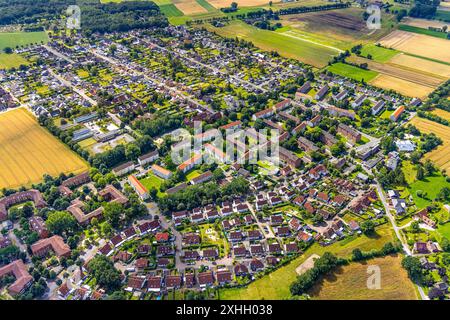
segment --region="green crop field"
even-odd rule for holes
[[[218,11],[217,9],[205,0],[197,0],[195,1],[209,12],[213,12]]]
[[[249,25],[241,21],[234,21],[223,27],[218,28],[210,25],[206,25],[207,29],[223,36],[233,38],[237,37],[252,42],[258,47],[267,51],[272,51],[276,50],[280,55],[298,60],[316,67],[324,67],[332,57],[338,54],[336,50],[294,37],[288,36],[281,33],[259,29]]]
[[[7,47],[16,48],[16,46],[24,46],[32,44],[40,44],[41,42],[48,43],[48,35],[44,32],[15,32],[11,33],[0,33],[0,51]]]
[[[375,78],[378,74],[377,72],[371,70],[367,70],[350,65],[343,63],[336,63],[326,68],[330,71],[330,72],[359,81],[363,80],[366,82],[368,82]]]
[[[381,47],[371,44],[364,46],[361,51],[361,55],[365,57],[366,57],[370,54],[371,55],[373,60],[375,61],[382,62],[386,62],[393,58],[393,57],[399,53],[398,51]]]
[[[291,296],[289,289],[290,284],[296,279],[297,275],[295,269],[313,254],[323,255],[326,251],[331,252],[341,257],[346,257],[350,256],[353,249],[358,248],[364,251],[368,251],[372,249],[381,249],[385,243],[394,241],[393,232],[387,224],[377,228],[376,235],[369,237],[364,235],[360,236],[353,236],[325,247],[320,246],[319,244],[315,243],[301,255],[288,264],[265,276],[253,282],[246,287],[242,288],[236,288],[220,290],[220,299],[225,300],[256,300],[267,299],[265,300],[289,299]]]
[[[417,27],[413,26],[405,25],[400,24],[398,28],[399,28],[399,30],[420,34],[422,34],[439,38],[447,39],[447,33],[445,32],[440,32]]]
[[[163,14],[169,18],[172,17],[180,17],[184,15],[174,4],[163,4],[165,5],[160,5],[160,9]]]

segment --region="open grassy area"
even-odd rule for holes
[[[323,278],[311,289],[309,293],[313,299],[326,300],[417,300],[418,298],[413,284],[409,279],[406,270],[402,268],[401,263],[402,257],[398,255],[372,259],[361,263],[352,263],[346,266],[340,267],[332,273]],[[368,270],[368,266],[376,266],[380,268],[380,274],[381,278],[380,289],[368,289],[367,282],[369,277]]]
[[[416,180],[416,170],[415,166],[408,161],[403,161],[403,170],[406,178],[409,185],[407,189],[408,193],[411,194],[417,207],[421,209],[431,204],[433,200],[443,187],[450,187],[450,183],[447,182],[445,177],[438,171],[433,174],[432,176],[428,176],[422,180]],[[417,196],[417,192],[419,190],[426,193],[426,197],[422,198]]]
[[[16,48],[16,47],[25,46],[32,44],[40,44],[41,42],[48,43],[48,35],[44,32],[13,32],[11,33],[0,33],[0,51],[7,47]]]
[[[370,54],[371,55],[373,60],[375,61],[382,62],[386,62],[393,58],[393,57],[399,53],[398,51],[377,46],[373,44],[369,44],[362,47],[361,54],[362,56],[366,57]]]
[[[0,114],[0,188],[17,188],[21,186],[29,186],[34,183],[42,181],[43,175],[48,174],[54,176],[58,176],[61,172],[66,174],[73,173],[77,174],[87,170],[89,168],[87,163],[45,129],[41,127],[32,114],[30,114],[25,108],[20,108]]]
[[[334,49],[319,45],[315,43],[307,41],[301,38],[271,31],[263,30],[249,25],[241,21],[233,21],[223,27],[217,28],[208,24],[204,26],[211,31],[215,32],[220,35],[231,38],[237,37],[252,42],[258,47],[267,51],[276,51],[281,55],[290,58],[296,59],[311,65],[318,67],[322,67],[326,65],[331,58],[339,53]]]
[[[149,190],[151,190],[153,187],[157,189],[158,191],[157,197],[158,195],[158,197],[163,195],[164,194],[159,191],[160,187],[164,180],[163,179],[158,177],[152,173],[148,172],[150,173],[144,178],[139,181]]]
[[[439,38],[447,39],[447,33],[445,32],[440,32],[423,28],[407,25],[400,24],[398,27],[399,29],[400,30],[415,33],[422,34]]]
[[[9,54],[0,53],[0,69],[6,69],[17,68],[21,66],[19,65],[28,65],[29,63],[25,58],[20,55],[15,53]]]
[[[339,62],[327,67],[327,70],[331,71],[332,73],[360,81],[364,80],[366,82],[370,81],[375,78],[378,74],[377,72],[371,70],[367,70],[359,68],[354,66]]]
[[[251,300],[270,299],[287,299],[291,297],[289,289],[290,284],[296,279],[297,275],[295,269],[313,254],[321,255],[328,251],[333,253],[341,257],[346,257],[350,256],[353,249],[359,248],[363,251],[368,251],[372,249],[380,249],[386,243],[394,240],[393,232],[387,224],[378,227],[376,235],[371,237],[363,236],[353,236],[333,244],[329,246],[323,247],[315,243],[301,255],[288,264],[265,276],[253,282],[249,286],[242,288],[224,289],[220,291],[220,299],[225,300],[243,300],[247,299]]]
[[[450,240],[450,223],[445,223],[447,224],[441,225],[439,226],[437,230],[441,236],[442,236]]]

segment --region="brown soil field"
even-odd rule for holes
[[[228,7],[230,6],[232,2],[236,2],[238,5],[238,7],[242,7],[263,6],[268,6],[269,4],[269,0],[207,0],[211,5],[218,9]]]
[[[379,41],[381,44],[386,47],[392,48],[409,53],[445,62],[450,63],[450,40],[442,39],[425,35],[407,32],[405,31],[395,30]]]
[[[370,82],[370,84],[381,88],[394,90],[400,93],[410,97],[417,97],[422,99],[427,97],[429,93],[431,93],[434,89],[431,87],[420,85],[415,83],[391,76],[383,74],[380,74],[374,79]]]
[[[200,5],[194,0],[173,0],[173,4],[181,11],[186,15],[190,15],[197,14],[205,13],[208,11]]]
[[[373,259],[359,263],[352,263],[346,266],[340,267],[333,273],[321,279],[312,289],[309,293],[313,299],[324,300],[417,300],[418,298],[413,284],[409,279],[406,271],[401,266],[402,256],[388,256],[386,257]],[[368,273],[368,266],[375,266],[379,267],[381,280],[380,289],[369,289],[367,283],[369,276],[374,273]]]
[[[376,71],[380,73],[394,77],[420,85],[429,87],[433,89],[437,87],[447,78],[439,76],[426,73],[422,71],[412,69],[408,69],[405,67],[400,67],[393,65],[389,63],[382,63],[371,60],[362,57],[352,56],[349,59],[349,61],[359,64],[363,63],[367,63],[370,70]]]
[[[429,133],[433,132],[443,140],[443,144],[436,149],[426,154],[425,158],[430,160],[436,164],[439,168],[444,170],[448,173],[450,173],[450,127],[431,121],[427,119],[420,118],[416,116],[412,119],[410,123],[417,127],[421,132],[425,133]]]
[[[428,60],[415,57],[400,53],[402,54],[395,55],[390,61],[389,59],[389,64],[414,69],[436,75],[441,76],[446,78],[450,78],[450,66]]]

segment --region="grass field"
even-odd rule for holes
[[[209,12],[214,12],[218,10],[207,1],[205,0],[196,0],[199,5],[200,5]]]
[[[20,55],[15,53],[9,54],[0,53],[0,69],[6,69],[17,68],[21,66],[19,65],[28,65],[29,63],[25,58]]]
[[[439,38],[446,39],[447,39],[447,33],[441,32],[436,31],[418,27],[409,25],[400,24],[398,28],[399,30],[416,33],[418,34],[422,34]]]
[[[315,254],[321,255],[328,251],[336,254],[341,257],[346,257],[350,256],[353,249],[359,248],[363,251],[368,251],[372,249],[380,249],[386,243],[394,240],[392,231],[388,225],[384,225],[377,228],[377,233],[374,237],[359,236],[361,237],[353,236],[326,247],[323,247],[316,243],[314,244],[301,255],[288,264],[265,276],[253,282],[249,286],[242,288],[224,289],[220,291],[220,299],[225,300],[237,300],[246,299],[250,300],[271,299],[275,300],[280,299],[289,299],[291,296],[289,289],[289,285],[296,279],[297,275],[295,269],[307,259],[310,255]]]
[[[237,37],[252,42],[258,47],[269,52],[275,50],[281,55],[290,58],[296,59],[316,67],[324,67],[330,59],[339,52],[334,49],[328,48],[296,37],[285,35],[281,33],[259,29],[249,25],[241,21],[233,21],[224,27],[218,28],[206,24],[207,29],[225,37],[233,38]]]
[[[333,73],[353,79],[360,81],[365,80],[363,81],[368,82],[375,78],[378,74],[377,72],[371,70],[367,70],[363,69],[350,65],[338,62],[326,68]]]
[[[361,51],[361,55],[365,57],[366,57],[370,54],[371,55],[373,60],[375,61],[382,62],[387,62],[399,53],[398,51],[381,47],[377,46],[373,44],[363,46]]]
[[[157,196],[159,197],[164,195],[165,194],[160,192],[160,187],[164,180],[163,179],[158,177],[152,173],[148,172],[150,173],[145,178],[138,180],[149,190],[151,190],[153,187],[157,189],[158,191]]]
[[[16,32],[12,33],[0,33],[0,51],[7,47],[16,48],[16,46],[25,46],[31,44],[39,43],[44,42],[44,43],[48,42],[48,35],[44,32]]]
[[[88,169],[87,163],[38,124],[34,117],[25,108],[20,108],[0,114],[0,188],[16,188],[22,186],[30,186],[31,184],[41,182],[44,174],[49,174],[53,176],[57,176],[61,173],[80,173]]]
[[[408,161],[403,161],[403,171],[405,175],[407,181],[409,185],[407,189],[409,194],[411,194],[418,209],[421,209],[431,204],[433,200],[443,187],[450,187],[450,183],[446,182],[445,178],[440,172],[436,172],[433,176],[429,176],[422,180],[416,180],[416,175],[417,171],[415,166]],[[421,198],[417,196],[417,191],[420,190],[427,193],[427,198]]]
[[[439,225],[438,230],[439,234],[444,237],[450,240],[450,223],[447,223],[443,225]]]
[[[390,256],[372,259],[361,263],[352,263],[346,266],[340,267],[333,273],[321,279],[312,289],[309,293],[313,299],[324,300],[417,300],[418,298],[413,284],[409,279],[406,270],[402,268],[401,264],[402,256]],[[368,289],[367,282],[369,277],[368,270],[368,266],[377,266],[380,268],[381,284],[380,289]]]
[[[420,118],[415,116],[410,123],[417,127],[421,132],[425,133],[429,133],[433,132],[443,140],[443,144],[436,149],[426,154],[424,158],[429,159],[435,163],[441,170],[446,170],[447,174],[450,174],[450,130],[448,126],[445,126],[427,119]]]

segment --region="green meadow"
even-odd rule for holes
[[[259,29],[249,25],[241,21],[233,21],[223,27],[218,28],[210,25],[205,25],[206,28],[220,35],[231,38],[237,37],[244,40],[253,42],[256,46],[266,51],[277,51],[280,55],[298,60],[316,67],[324,67],[332,57],[338,54],[336,50],[307,41],[294,37],[271,31]]]
[[[350,65],[343,63],[338,62],[328,67],[326,69],[335,74],[350,78],[359,81],[365,80],[363,81],[368,82],[375,78],[378,74],[377,72],[371,70],[367,70]]]
[[[14,32],[12,33],[0,33],[0,51],[7,47],[14,48],[22,46],[26,46],[32,44],[40,44],[41,42],[48,43],[48,35],[44,32]]]
[[[398,26],[399,30],[415,33],[420,34],[431,36],[439,38],[447,39],[447,33],[445,32],[441,32],[413,26],[399,24],[401,25]]]
[[[395,50],[377,46],[373,44],[363,46],[361,52],[361,56],[367,57],[369,54],[372,56],[372,60],[379,62],[386,62],[393,58],[393,57],[399,53],[399,52]]]

